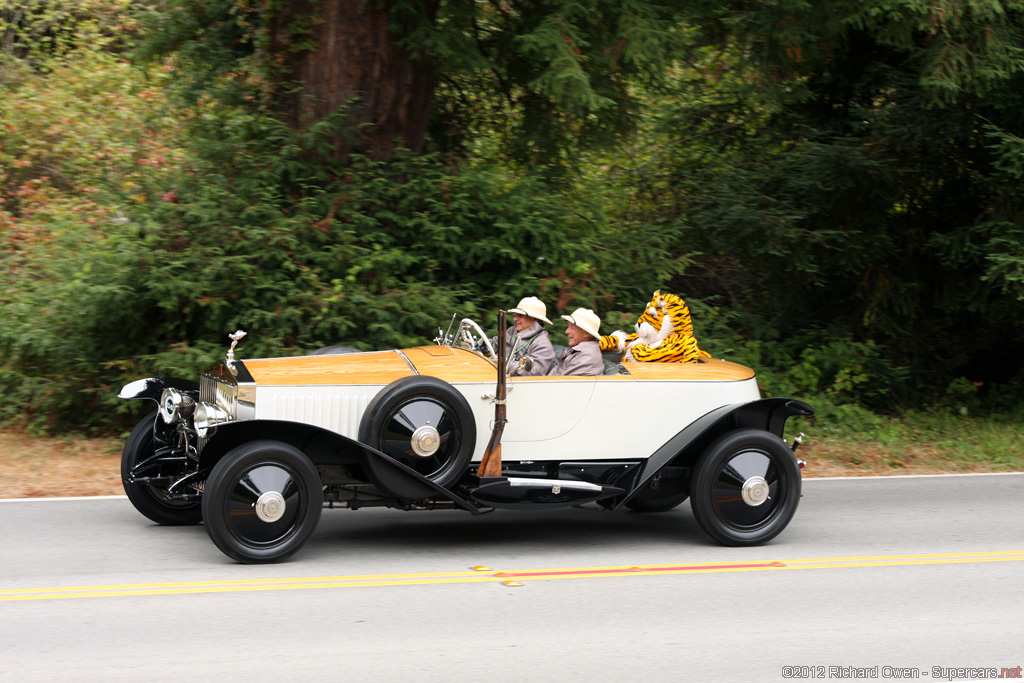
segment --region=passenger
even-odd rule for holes
[[[590,309],[578,308],[569,316],[562,316],[568,323],[566,331],[569,341],[569,348],[557,357],[552,375],[603,375],[604,365],[599,343],[600,335],[599,328],[601,319]]]
[[[553,324],[546,316],[546,305],[539,299],[531,296],[522,299],[516,307],[508,310],[514,314],[513,326],[506,330],[506,342],[509,356],[514,361],[508,375],[513,377],[518,376],[541,376],[546,375],[554,360],[554,350],[548,333],[543,324]],[[534,363],[529,371],[519,365],[519,360],[528,355]],[[514,349],[512,346],[515,333],[520,334]],[[492,337],[491,344],[497,349],[497,337]]]

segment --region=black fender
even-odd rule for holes
[[[692,468],[699,457],[713,441],[725,433],[736,429],[751,428],[768,431],[782,438],[787,419],[793,415],[810,416],[815,414],[812,407],[799,400],[779,397],[723,406],[709,412],[693,422],[674,436],[647,459],[629,492],[616,501],[612,509],[619,509],[650,480],[657,474],[668,467]]]
[[[155,377],[136,380],[124,386],[118,394],[118,398],[125,399],[149,399],[159,403],[162,392],[166,389],[171,388],[177,389],[197,400],[199,393],[199,383],[191,380],[176,378]]]
[[[247,442],[258,440],[274,440],[289,444],[300,450],[316,465],[340,465],[361,464],[371,457],[396,469],[404,474],[428,485],[440,495],[451,500],[461,507],[477,515],[482,511],[480,507],[374,448],[353,439],[314,425],[287,421],[271,420],[247,420],[219,425],[204,447],[200,456],[199,469],[208,471],[231,450]]]

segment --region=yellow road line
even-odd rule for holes
[[[0,589],[0,602],[109,597],[172,595],[315,589],[457,584],[462,583],[502,583],[516,581],[649,576],[762,571],[782,571],[800,569],[830,569],[1024,561],[1024,551],[993,551],[941,554],[808,558],[754,562],[725,562],[676,565],[626,565],[507,571],[479,571],[310,577],[99,585]]]
[[[0,596],[12,593],[56,592],[124,589],[209,587],[222,585],[231,586],[253,584],[272,584],[314,582],[320,583],[338,581],[397,579],[423,579],[468,576],[480,577],[480,572],[473,571],[454,572],[399,574],[389,574],[295,578],[244,579],[220,581],[177,582],[146,583],[117,585],[89,585],[83,586],[15,589],[0,589]]]
[[[921,554],[906,555],[839,557],[829,558],[814,558],[796,559],[788,560],[789,563],[810,562],[849,561],[902,559],[962,557],[1001,556],[1001,555],[1024,556],[1024,550],[1013,550],[1009,551],[974,552],[954,553],[943,553]]]

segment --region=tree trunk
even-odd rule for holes
[[[415,57],[397,44],[402,37],[389,29],[389,13],[379,0],[298,0],[286,2],[274,22],[271,50],[284,68],[280,78],[280,108],[285,121],[295,129],[304,129],[352,100],[348,125],[353,129],[362,124],[373,124],[359,130],[355,138],[337,135],[333,157],[344,159],[354,152],[379,158],[388,156],[400,145],[420,152],[424,142],[436,78],[429,60],[422,52]],[[421,5],[426,20],[431,21],[436,11],[436,0],[429,0]],[[288,92],[291,83],[300,86],[293,92]]]

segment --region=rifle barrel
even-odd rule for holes
[[[505,329],[506,325],[506,310],[498,310],[498,360],[497,364],[498,372],[497,386],[495,393],[495,418],[491,436],[486,450],[477,473],[478,477],[496,477],[502,475],[501,452],[501,440],[506,419],[506,357],[507,350]]]

